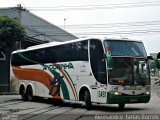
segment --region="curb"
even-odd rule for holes
[[[0,92],[0,95],[17,95],[19,94],[8,92]]]

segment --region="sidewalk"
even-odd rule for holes
[[[151,88],[152,92],[154,92],[159,98],[160,96],[160,77],[154,76],[155,77],[151,77]]]

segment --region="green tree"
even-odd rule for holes
[[[0,16],[0,48],[3,49],[7,44],[8,48],[9,46],[14,44],[17,41],[23,41],[26,34],[25,31],[24,27],[18,22],[14,19],[10,18],[6,16]]]

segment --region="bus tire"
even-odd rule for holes
[[[20,96],[21,94],[21,98],[23,101],[27,101],[27,98],[25,88],[23,85],[21,85],[19,91]]]
[[[21,97],[23,101],[27,101],[26,91],[25,93],[24,89],[21,93]]]
[[[29,101],[33,101],[34,100],[32,87],[30,86],[28,86],[27,89],[26,94],[27,98]]]
[[[124,109],[125,105],[125,103],[120,103],[118,104],[119,108],[120,109]]]
[[[84,98],[85,102],[85,106],[87,110],[90,110],[91,108],[92,107],[90,94],[88,90],[85,90],[85,94]]]

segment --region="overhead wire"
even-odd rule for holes
[[[59,8],[63,7],[61,8],[68,7],[83,7],[94,6],[92,7],[99,6],[107,6],[103,4],[104,5],[88,5],[74,6],[61,6],[47,7],[42,6],[44,7],[27,7],[30,8]],[[106,4],[109,5],[119,5],[132,4],[148,4],[155,3],[159,3],[160,1],[158,0],[159,1],[145,2],[141,2],[131,3],[127,3],[113,4],[114,3],[110,4]]]
[[[160,1],[154,1],[150,2],[142,2],[128,3],[114,4],[98,5],[85,5],[81,6],[83,5],[79,6],[63,6],[47,7],[28,7],[29,10],[34,11],[64,11],[79,10],[91,10],[106,9],[111,9],[122,8],[126,8],[139,7],[143,7],[156,6],[160,6]]]
[[[70,29],[71,28],[75,29],[73,28],[91,28],[89,27],[94,28],[100,28],[115,27],[123,27],[138,26],[148,26],[152,25],[153,26],[158,25],[160,24],[160,20],[157,20],[153,21],[148,21],[134,22],[128,22],[114,23],[110,23],[96,24],[80,24],[70,25],[66,25],[65,24],[65,28],[66,27]],[[27,25],[24,26],[31,27],[35,28],[34,27],[47,29],[51,29],[50,27],[42,25],[32,25],[27,24]],[[57,25],[60,27],[64,27],[63,25]]]
[[[159,33],[160,31],[160,29],[151,29],[147,30],[143,30],[133,31],[134,30],[126,31],[109,31],[111,32],[108,31],[104,32],[106,31],[102,32],[83,32],[85,33],[81,32],[73,32],[73,34],[80,35],[109,35],[124,34],[137,34],[152,33]],[[58,32],[57,33],[51,34],[47,34],[47,36],[53,36],[62,35],[66,36],[68,34]]]
[[[156,20],[154,21],[150,21],[134,22],[120,23],[98,24],[88,24],[88,26],[82,26],[85,28],[80,28],[79,26],[81,25],[74,25],[74,28],[71,29],[71,28],[66,27],[66,30],[73,34],[78,35],[107,35],[124,34],[152,34],[159,33],[160,31],[160,29],[158,28],[156,28],[160,26],[160,20]],[[26,25],[28,28],[34,30],[35,28],[42,29],[46,29],[47,33],[48,34],[44,34],[48,36],[64,35],[64,36],[68,34],[57,32],[55,31],[54,33],[51,29],[46,26],[38,25],[39,26],[30,25]],[[101,26],[98,26],[99,25]],[[53,34],[50,34],[51,33]]]
[[[101,34],[103,35],[107,33],[108,34],[141,34],[152,33],[156,33],[160,32],[160,29],[155,29],[152,27],[158,27],[160,24],[160,20],[156,20],[158,21],[151,21],[133,22],[116,23],[96,24],[85,24],[67,25],[65,27],[66,29],[73,32],[73,34],[80,35],[90,34],[92,35],[99,34],[97,35]],[[100,5],[96,5],[72,6],[66,6],[48,7],[27,7],[32,11],[60,11],[77,10],[89,10],[108,9],[125,8],[139,7],[156,6],[160,6],[160,1],[154,1],[150,2],[142,2],[128,3],[114,4]],[[108,29],[119,28],[121,29],[130,28],[132,27],[138,27],[138,29],[134,30],[132,29],[133,30],[122,31],[124,30],[119,31],[115,31],[111,32],[106,30]],[[45,29],[50,29],[50,28],[43,26],[28,26],[31,28],[37,27]],[[150,27],[153,29],[139,29],[140,28],[145,26],[145,28]],[[86,29],[91,30],[93,31],[85,31],[85,34],[83,29]],[[63,28],[65,26],[59,25],[59,27]],[[92,30],[98,29],[99,30],[98,32]],[[64,35],[66,34],[56,33],[54,34],[59,34]],[[75,33],[77,32],[75,31],[81,31],[79,32]]]

